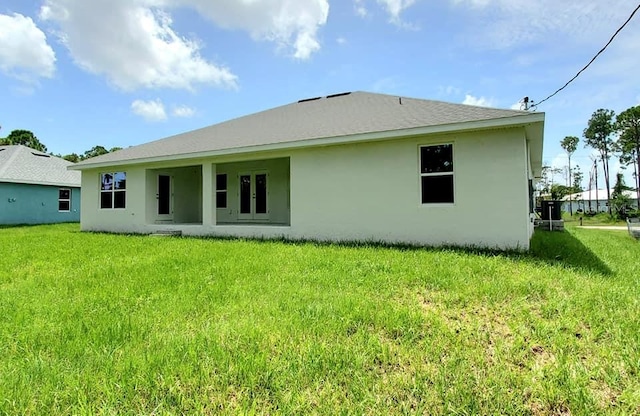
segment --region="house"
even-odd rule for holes
[[[293,103],[83,161],[70,168],[82,171],[82,230],[130,233],[180,232],[186,235],[205,235],[326,240],[399,242],[426,245],[468,245],[509,249],[527,249],[533,230],[532,179],[541,176],[544,114],[487,108],[363,92],[353,92],[301,100]]]
[[[60,158],[20,145],[0,146],[0,224],[33,224],[67,222],[80,222],[80,189],[81,177],[80,172],[67,170],[73,163]]]
[[[586,212],[608,212],[607,197],[607,192],[606,187],[602,189],[594,189],[568,195],[563,197],[562,210],[566,212],[570,212],[570,205],[574,213],[579,210]],[[631,207],[638,207],[638,195],[636,191],[624,190],[623,194],[629,198]],[[610,195],[613,195],[614,190],[610,188]]]

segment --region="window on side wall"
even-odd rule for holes
[[[454,203],[454,178],[453,155],[453,144],[440,144],[442,145],[420,146],[420,170],[421,192],[421,200],[422,204],[431,204]]]
[[[216,208],[227,208],[227,174],[217,174],[216,179]]]
[[[126,206],[126,172],[109,172],[107,173],[101,173],[100,177],[101,181],[100,204],[100,209],[124,209]]]
[[[71,206],[71,191],[70,189],[60,188],[59,191],[58,210],[61,212],[70,212]]]

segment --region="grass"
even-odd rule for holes
[[[626,226],[626,220],[622,219],[612,216],[607,213],[600,213],[591,216],[582,214],[574,213],[572,217],[569,213],[563,212],[562,218],[565,222],[565,224],[580,225],[580,218],[582,218],[582,225],[587,226]]]
[[[530,254],[508,254],[449,249],[418,249],[210,239],[170,238],[79,233],[77,224],[0,229],[0,393],[0,414],[518,414],[545,415],[640,414],[640,244],[623,232],[569,228],[565,233],[537,232]]]

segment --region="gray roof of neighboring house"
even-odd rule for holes
[[[77,171],[71,171],[66,168],[74,164],[61,158],[50,155],[21,145],[11,145],[7,146],[0,146],[0,182],[20,183],[46,185],[59,186],[80,187],[81,179],[81,173]]]
[[[497,109],[363,92],[353,92],[296,102],[163,139],[135,146],[80,162],[75,166],[96,165],[159,158],[170,156],[196,154],[269,145],[285,145],[302,141],[395,131],[426,127],[448,125],[470,122],[532,116],[530,112]],[[539,117],[544,117],[542,113],[537,113]]]
[[[564,196],[562,199],[563,200],[568,202],[570,198],[574,201],[584,200],[585,201],[596,201],[596,193],[598,197],[597,200],[602,201],[606,201],[607,197],[607,192],[606,188],[601,188],[597,189],[587,190],[582,192]],[[623,195],[631,199],[637,199],[637,192],[634,190],[623,190]],[[611,188],[610,191],[610,195],[612,195],[615,189]]]

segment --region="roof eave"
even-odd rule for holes
[[[81,183],[57,182],[33,181],[27,180],[15,179],[9,178],[0,178],[0,183],[12,183],[32,185],[52,186],[61,187],[74,187],[81,188]]]
[[[223,149],[210,151],[168,155],[144,158],[114,160],[110,161],[93,163],[86,161],[66,167],[70,170],[86,170],[114,166],[123,166],[179,160],[204,158],[234,154],[240,154],[293,149],[363,142],[376,141],[405,137],[462,131],[484,130],[498,128],[505,128],[544,122],[544,113],[530,113],[510,117],[482,120],[396,130],[309,139],[288,142]]]

